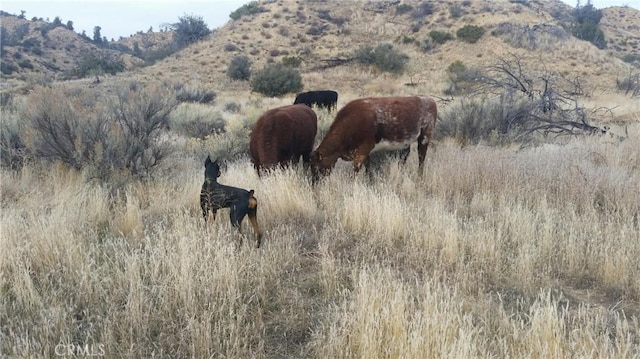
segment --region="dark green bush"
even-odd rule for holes
[[[5,75],[10,75],[19,70],[18,69],[15,65],[14,65],[5,61],[0,61],[0,72]]]
[[[604,33],[599,27],[598,25],[592,22],[585,22],[574,25],[572,30],[572,34],[576,37],[582,40],[588,41],[590,42],[600,49],[606,48],[607,44]]]
[[[18,64],[21,68],[30,69],[32,70],[34,67],[32,63],[27,59],[20,61]]]
[[[180,17],[178,22],[171,25],[171,27],[174,31],[174,42],[180,47],[186,46],[202,40],[208,36],[211,32],[201,16],[186,15],[181,17]]]
[[[400,15],[411,12],[413,9],[413,7],[411,5],[407,4],[398,4],[396,7],[396,12],[399,16]]]
[[[587,4],[583,6],[577,5],[574,11],[574,15],[575,23],[572,28],[572,34],[576,37],[582,40],[589,41],[599,48],[604,49],[607,45],[604,33],[599,27],[598,25],[602,17],[602,11],[595,8],[589,1]]]
[[[407,55],[396,50],[391,44],[383,43],[374,48],[367,45],[358,49],[354,52],[353,57],[359,63],[367,65],[374,65],[383,72],[389,72],[398,74],[403,72],[409,59]]]
[[[252,91],[258,92],[270,97],[275,97],[290,93],[296,93],[303,89],[301,73],[296,69],[279,63],[268,65],[254,75],[251,81],[251,87]]]
[[[244,55],[239,55],[232,58],[230,62],[227,70],[227,74],[231,79],[236,80],[248,80],[251,75],[251,66],[252,64],[248,57]]]
[[[238,50],[238,48],[235,44],[231,43],[228,43],[224,45],[224,50],[228,52],[233,52]]]
[[[299,67],[302,61],[299,57],[290,56],[286,56],[282,58],[282,61],[283,65],[291,67]]]
[[[118,72],[124,71],[125,67],[124,62],[119,58],[100,53],[89,52],[81,59],[77,67],[74,71],[74,74],[78,77],[82,78],[91,76],[100,75],[107,73],[112,75]]]
[[[640,53],[633,53],[629,54],[625,54],[622,58],[623,61],[627,63],[633,64],[640,65]]]
[[[453,37],[450,33],[443,31],[434,30],[429,33],[429,35],[432,40],[438,44],[443,44],[447,42],[448,41],[453,39]]]
[[[459,39],[469,43],[475,43],[483,36],[485,32],[484,28],[479,26],[473,25],[466,25],[461,28],[457,30],[456,35]]]

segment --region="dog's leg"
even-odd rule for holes
[[[230,221],[233,227],[238,228],[239,235],[238,248],[242,247],[243,237],[241,223],[244,216],[244,211],[239,208],[236,204],[234,204],[229,207],[230,211],[229,213],[230,217]]]
[[[261,244],[262,237],[262,233],[260,230],[257,219],[257,205],[258,207],[257,199],[253,196],[254,190],[250,190],[250,196],[248,206],[248,216],[255,233],[256,237],[256,243],[257,241],[256,247],[259,248]]]

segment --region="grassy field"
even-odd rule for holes
[[[262,249],[253,248],[251,227],[245,222],[243,247],[235,247],[240,235],[230,225],[225,210],[214,224],[204,227],[198,202],[207,142],[175,142],[180,150],[167,160],[152,181],[131,181],[115,189],[86,179],[83,173],[58,165],[29,164],[19,172],[3,169],[0,245],[0,352],[3,357],[48,357],[90,354],[111,357],[298,357],[426,358],[430,357],[597,358],[632,358],[640,356],[640,223],[640,153],[637,132],[631,131],[624,142],[605,136],[584,137],[532,147],[461,146],[451,140],[441,140],[429,149],[424,177],[418,176],[415,148],[405,166],[391,161],[370,179],[365,173],[353,174],[349,163],[339,162],[333,174],[313,188],[302,169],[288,169],[259,179],[246,156],[228,163],[219,182],[255,190],[259,201],[258,218],[265,232]],[[268,102],[245,110],[252,117],[275,104]],[[321,114],[321,130],[328,126],[329,114]]]
[[[572,8],[556,1],[427,2],[311,1],[282,0],[262,2],[267,10],[228,23],[213,35],[153,64],[117,74],[58,82],[44,72],[25,72],[6,79],[7,89],[18,89],[3,97],[0,127],[0,358],[48,357],[183,358],[640,358],[640,102],[617,86],[617,80],[632,79],[637,69],[617,57],[635,53],[638,11],[619,7],[606,13],[604,27],[611,45],[607,52],[560,32],[556,37],[530,30],[546,24],[559,25],[556,18]],[[294,93],[271,99],[252,91],[250,82],[231,80],[227,70],[233,56],[250,54],[253,72],[289,57],[300,58],[304,90],[333,89],[340,93],[338,109],[357,97],[422,94],[438,97],[439,124],[449,120],[448,132],[437,130],[421,177],[418,173],[415,145],[406,165],[388,161],[372,176],[352,173],[351,164],[339,161],[331,175],[313,187],[302,168],[280,170],[259,179],[246,155],[251,125],[264,111],[293,102]],[[245,222],[242,236],[229,223],[227,210],[221,210],[216,221],[205,226],[198,203],[206,156],[226,159],[220,183],[256,190],[259,223],[265,232],[262,248],[254,248],[252,228]],[[518,125],[505,129],[496,125],[527,117],[523,102],[543,100],[548,88],[557,103],[534,114],[539,118],[592,123],[598,135],[548,135],[517,136]],[[387,42],[411,59],[402,75],[352,63],[324,69],[328,59],[347,59],[364,44],[376,46]],[[512,66],[532,91],[517,96],[510,84],[452,95],[452,64],[465,65],[473,83],[481,71],[503,81],[495,66]],[[431,40],[432,29],[452,35],[468,23],[483,26],[487,32],[475,45],[458,39],[435,45]],[[68,67],[69,44],[77,35],[57,30],[68,38],[45,37],[52,63]],[[318,142],[324,136],[335,114],[319,111]],[[425,13],[417,16],[397,12],[409,3]],[[504,23],[513,25],[512,31],[493,32]]]

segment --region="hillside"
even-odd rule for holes
[[[426,93],[442,97],[448,78],[447,68],[455,61],[462,61],[466,66],[482,68],[495,64],[500,59],[515,55],[522,58],[529,69],[557,73],[568,79],[579,79],[589,94],[615,93],[616,79],[637,69],[619,58],[634,53],[640,38],[640,31],[635,24],[640,23],[640,11],[627,7],[613,8],[603,12],[603,31],[612,38],[612,47],[601,50],[588,42],[576,39],[562,28],[573,9],[556,0],[469,2],[429,2],[429,8],[419,2],[368,2],[364,1],[330,2],[280,0],[262,4],[263,11],[228,23],[207,40],[196,44],[152,66],[135,70],[138,78],[149,80],[178,79],[182,82],[204,84],[215,91],[247,93],[251,90],[247,82],[231,81],[226,74],[230,59],[238,55],[245,55],[252,61],[255,72],[266,64],[279,62],[286,57],[297,57],[302,60],[301,67],[305,89],[332,88],[340,92],[355,91],[358,95],[404,93]],[[389,43],[410,57],[407,71],[399,77],[379,72],[372,68],[351,63],[329,68],[332,59],[347,59],[359,48],[366,45],[375,46],[382,43]],[[486,33],[477,43],[471,44],[455,39],[441,45],[433,44],[426,51],[423,44],[433,30],[451,33],[454,38],[457,30],[468,24],[484,27]],[[412,10],[402,13],[403,5]],[[418,86],[407,87],[412,82]],[[498,33],[506,27],[510,30]]]
[[[23,46],[4,46],[3,62],[13,64],[18,70],[11,76],[3,75],[3,89],[20,89],[23,83],[41,83],[37,76],[53,79],[66,79],[86,53],[100,52],[104,57],[122,59],[126,71],[108,79],[103,86],[136,79],[140,81],[176,81],[200,87],[206,87],[223,95],[236,96],[250,93],[250,83],[230,80],[226,73],[229,63],[234,56],[243,55],[249,57],[254,73],[267,64],[280,62],[286,57],[299,58],[305,89],[331,88],[341,92],[353,92],[358,96],[370,94],[421,93],[444,97],[449,78],[448,67],[457,60],[470,68],[484,69],[504,59],[519,59],[531,73],[551,73],[568,83],[577,81],[587,96],[616,95],[616,80],[638,71],[637,49],[640,43],[640,11],[627,7],[604,8],[601,26],[609,42],[607,48],[599,49],[589,42],[576,39],[567,31],[573,8],[557,0],[460,2],[454,1],[427,2],[413,1],[351,1],[347,2],[278,0],[260,3],[260,12],[243,16],[218,29],[207,39],[174,53],[150,66],[144,66],[144,61],[132,55],[137,44],[140,52],[156,52],[156,57],[161,57],[171,39],[171,32],[141,33],[109,44],[108,48],[99,48],[85,38],[63,27],[57,27],[42,35],[43,23],[3,16],[2,25],[10,30],[28,23],[28,34],[23,37],[39,45],[39,51]],[[401,75],[393,75],[351,62],[340,63],[333,60],[349,60],[356,50],[364,46],[376,46],[387,42],[410,58],[407,68]],[[456,31],[466,25],[476,25],[484,28],[484,34],[477,43],[468,43],[456,38]],[[637,109],[627,108],[616,99],[606,98],[594,105],[618,106],[621,117],[631,118]],[[432,30],[450,34],[454,38],[442,44],[433,43],[429,35]]]
[[[48,83],[52,81],[62,81],[76,77],[76,73],[90,55],[114,63],[121,63],[123,70],[129,71],[144,64],[143,55],[148,55],[154,52],[160,53],[172,43],[172,32],[156,32],[138,33],[116,41],[110,41],[97,45],[88,36],[76,33],[60,23],[48,22],[41,19],[27,19],[0,11],[0,23],[2,27],[2,67],[3,91],[21,90],[25,84],[40,83]]]

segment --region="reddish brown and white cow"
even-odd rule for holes
[[[258,119],[251,132],[249,148],[251,159],[258,174],[264,169],[270,169],[277,165],[285,166],[290,162],[296,165],[302,156],[303,164],[308,164],[315,141],[317,129],[317,117],[314,111],[304,104],[297,104],[270,109]]]
[[[406,97],[378,97],[357,99],[346,104],[338,113],[327,134],[319,146],[311,155],[312,170],[315,178],[321,173],[328,174],[339,158],[348,161],[353,161],[354,170],[358,172],[363,164],[367,165],[369,156],[372,151],[383,150],[405,150],[407,154],[412,142],[417,140],[418,147],[419,171],[422,175],[425,157],[435,126],[437,114],[437,107],[434,100],[427,97],[408,96]]]

